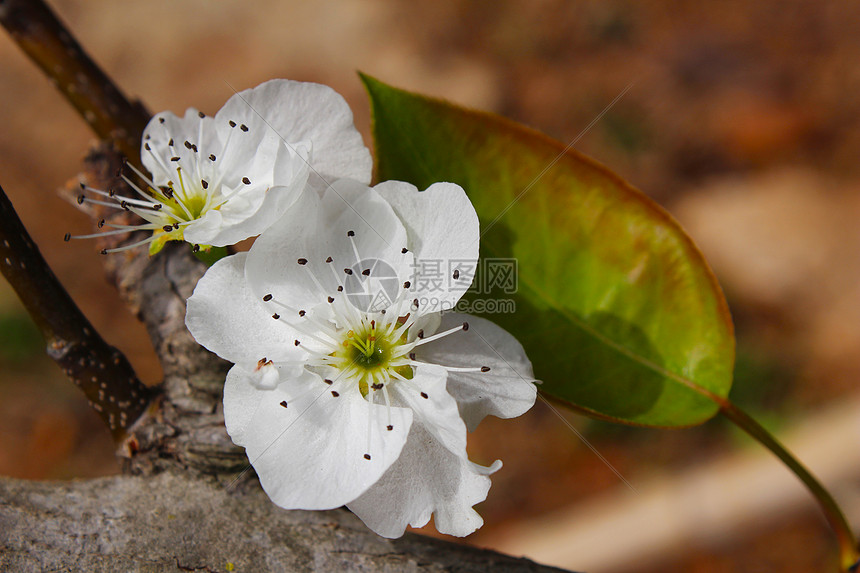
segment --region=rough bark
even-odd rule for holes
[[[370,533],[356,517],[344,510],[321,512],[283,511],[272,504],[258,486],[237,493],[208,480],[165,471],[155,476],[122,476],[67,483],[42,483],[0,479],[0,571],[84,571],[93,572],[182,570],[186,571],[291,572],[330,571],[510,572],[514,571],[547,572],[559,570],[484,550],[412,534],[390,541]]]
[[[126,301],[146,325],[165,373],[161,392],[119,445],[118,454],[123,458],[125,475],[86,481],[40,483],[0,478],[0,571],[72,570],[77,571],[161,571],[165,570],[240,571],[559,571],[522,559],[412,534],[395,541],[377,537],[346,510],[323,512],[285,511],[273,505],[263,493],[242,449],[233,445],[224,428],[221,391],[228,364],[197,345],[184,326],[185,302],[205,268],[186,244],[170,244],[154,258],[141,248],[105,257],[106,270]],[[95,188],[124,190],[115,176],[121,165],[120,157],[108,147],[97,147],[88,156],[83,179]],[[130,214],[99,212],[85,205],[96,220],[109,216],[122,219]],[[113,236],[108,247],[136,238]],[[69,193],[78,194],[78,181],[71,183]]]

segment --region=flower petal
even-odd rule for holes
[[[416,423],[412,427],[408,440],[399,458],[374,486],[362,495],[347,505],[367,526],[381,536],[393,538],[402,536],[406,526],[420,527],[426,524],[434,513],[436,529],[441,533],[462,537],[471,533],[483,524],[483,520],[472,507],[486,498],[492,482],[487,476],[502,467],[499,460],[489,468],[484,468],[452,453],[435,439],[424,427]]]
[[[198,282],[191,297],[187,300],[186,325],[194,338],[203,346],[228,361],[251,367],[264,357],[275,362],[302,360],[307,355],[293,344],[298,332],[285,323],[272,319],[272,313],[261,300],[253,295],[245,280],[245,263],[248,257],[247,253],[239,253],[220,260],[213,265]]]
[[[271,173],[267,179],[243,189],[227,201],[220,210],[209,210],[203,219],[211,213],[220,213],[222,219],[219,226],[207,236],[198,231],[197,223],[191,223],[185,232],[185,239],[193,243],[220,246],[232,245],[246,238],[258,235],[264,231],[282,216],[295,202],[304,189],[308,176],[309,167],[302,153],[306,153],[305,148],[298,146],[299,154],[282,145],[275,164],[281,174],[278,180],[283,183],[272,187],[268,180],[272,179]]]
[[[328,86],[312,83],[275,79],[239,93],[230,98],[217,116],[227,118],[243,118],[247,122],[252,113],[258,116],[287,142],[311,141],[313,145],[311,160],[313,175],[322,178],[330,183],[339,178],[350,178],[369,185],[371,177],[372,162],[369,150],[365,147],[361,136],[354,126],[352,112],[344,99]]]
[[[288,146],[261,117],[245,106],[245,115],[236,121],[225,119],[220,112],[213,118],[200,115],[191,107],[181,119],[169,112],[160,113],[147,125],[142,153],[144,165],[150,170],[154,183],[160,186],[172,182],[177,202],[169,206],[183,218],[197,217],[198,201],[208,196],[207,208],[200,218],[185,227],[183,238],[189,242],[203,245],[226,246],[259,234],[273,222],[291,205],[307,181],[310,168],[308,161],[310,143],[296,143]],[[194,204],[191,208],[180,208],[179,202]]]
[[[391,392],[395,405],[406,405],[413,410],[416,423],[420,423],[431,436],[454,454],[466,458],[467,431],[459,412],[457,403],[446,389],[446,371],[441,367],[431,364],[416,366],[412,379],[394,381],[391,385]]]
[[[141,151],[141,161],[152,176],[153,182],[159,186],[166,185],[168,181],[177,181],[176,162],[170,160],[174,157],[179,157],[182,164],[187,165],[192,162],[196,163],[199,153],[184,145],[186,141],[197,144],[199,150],[201,143],[204,148],[214,147],[221,148],[211,117],[200,118],[198,110],[194,108],[188,108],[183,118],[168,111],[159,113],[152,117],[144,130]],[[201,133],[203,137],[202,142],[200,137]]]
[[[446,366],[463,367],[490,367],[489,372],[449,372],[447,390],[457,400],[459,411],[471,432],[485,416],[492,415],[502,418],[509,418],[521,415],[533,406],[536,396],[535,381],[531,365],[521,345],[512,335],[492,322],[479,317],[456,313],[444,313],[439,330],[443,331],[468,321],[469,330],[454,333],[416,348],[416,359]]]
[[[321,198],[314,192],[304,192],[283,217],[258,238],[249,253],[246,274],[254,292],[260,296],[272,294],[275,301],[295,309],[307,311],[328,299],[343,301],[358,307],[373,300],[375,293],[368,286],[378,279],[386,279],[380,288],[391,290],[390,298],[394,298],[412,267],[412,253],[401,253],[406,241],[406,230],[389,205],[372,189],[350,180],[339,180]],[[290,315],[290,321],[298,318]]]
[[[420,193],[412,184],[396,181],[386,181],[373,188],[389,202],[406,227],[410,249],[414,250],[417,275],[413,282],[414,291],[422,304],[419,311],[423,313],[452,309],[471,284],[477,266],[479,246],[479,222],[474,208],[462,188],[454,183],[435,183]]]
[[[315,374],[305,371],[298,378],[284,379],[272,390],[259,389],[250,373],[240,366],[234,366],[227,375],[224,394],[224,413],[227,430],[234,442],[244,447],[265,491],[275,504],[288,509],[332,509],[355,499],[376,482],[399,456],[408,435],[412,419],[411,410],[368,404],[356,389],[342,384],[327,385]]]

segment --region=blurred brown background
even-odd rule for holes
[[[213,114],[234,92],[277,76],[329,84],[346,97],[369,144],[369,110],[355,71],[361,70],[393,84],[506,115],[569,143],[632,81],[631,90],[577,142],[576,148],[608,165],[674,212],[703,249],[726,290],[739,332],[738,368],[733,398],[789,442],[843,503],[856,531],[860,524],[860,146],[860,3],[762,0],[756,2],[480,1],[399,2],[392,0],[257,1],[151,0],[144,2],[57,0],[51,4],[93,56],[129,95],[139,97],[153,110],[181,112],[190,105]],[[692,430],[664,431],[617,427],[563,414],[635,488],[635,494],[544,404],[515,422],[486,423],[469,442],[478,461],[505,460],[481,512],[488,524],[465,542],[528,555],[535,560],[592,571],[818,571],[835,565],[835,544],[815,505],[789,473],[719,419]],[[160,373],[144,331],[105,282],[94,243],[62,242],[64,232],[89,233],[88,220],[55,196],[55,190],[74,175],[92,137],[86,126],[4,34],[0,36],[0,182],[57,274],[103,335],[127,354],[145,382],[157,383]],[[63,479],[117,473],[108,433],[43,351],[43,345],[8,286],[0,282],[0,474],[36,479]]]

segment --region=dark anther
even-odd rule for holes
[[[482,366],[481,368],[481,372],[488,372],[490,371],[490,367],[486,366]]]
[[[268,361],[269,360],[265,357],[264,357],[259,360],[258,359],[257,367],[260,368],[265,365]]]
[[[408,289],[411,287],[411,283],[410,281],[406,281],[403,283],[403,287],[406,289]]]
[[[353,271],[352,270],[348,268],[344,268],[344,272],[348,275],[352,275],[353,273]]]
[[[202,119],[203,117],[204,119],[205,115],[202,111],[198,111],[198,117]]]
[[[97,222],[97,226],[100,230],[105,225],[106,221],[105,219],[100,219],[98,223]]]
[[[367,453],[362,457],[367,460],[371,460],[371,455]]]
[[[405,254],[406,253],[408,252],[408,249],[404,247],[403,249],[402,247],[401,253]]]
[[[337,288],[338,293],[343,291],[343,287],[344,286],[340,285]]]
[[[248,128],[245,124],[241,124],[243,125],[240,125],[240,129],[244,132],[248,132]]]
[[[174,145],[174,141],[172,137],[168,142],[168,146],[171,147],[175,146]]]
[[[331,263],[333,260],[331,256],[330,256],[326,258],[325,262],[327,263]]]
[[[275,312],[272,316],[272,317],[274,320],[278,320],[280,317],[280,315],[276,313]]]
[[[354,231],[350,230],[347,232],[347,236],[349,237],[353,237],[355,235]]]
[[[263,302],[264,301],[267,302],[272,300],[273,296],[272,294],[267,294],[262,297]]]
[[[64,237],[64,241],[66,242],[70,241],[71,237],[71,234],[69,233],[65,233]]]
[[[176,156],[172,156],[174,157],[171,157],[170,161],[175,162],[176,162],[180,161],[180,157]]]
[[[159,123],[163,124],[165,121],[166,120],[162,117],[157,118],[159,119]]]
[[[409,354],[409,358],[412,360],[416,360],[416,353],[413,352]]]
[[[324,382],[328,385],[334,384],[333,383],[333,381],[329,379],[324,379]]]
[[[333,303],[335,299],[333,297],[329,296],[328,298],[327,296],[327,299],[329,303]]]
[[[100,252],[100,254],[105,255],[109,254],[108,253],[107,249],[102,249]]]
[[[392,431],[393,429],[393,425],[389,425],[385,428],[389,431]]]
[[[288,407],[288,403],[285,401],[281,401],[280,404],[283,408],[287,408]]]
[[[173,230],[172,225],[164,225],[163,228],[164,231],[169,233],[170,232]]]
[[[380,390],[385,386],[381,383],[377,383],[370,386],[374,390]]]
[[[453,271],[453,277],[456,281],[456,279],[459,279],[460,273],[458,269]]]
[[[83,204],[85,200],[85,196],[83,195],[79,195],[77,198],[78,205],[79,204]]]
[[[364,269],[361,274],[365,276],[369,276],[370,274],[370,269]]]
[[[216,161],[216,156],[214,154],[210,154],[209,157],[210,161]]]
[[[331,393],[333,397],[338,397],[339,395],[340,394],[336,391],[332,391]]]
[[[413,300],[413,303],[416,309],[419,307],[419,301],[417,298]]]
[[[419,339],[423,339],[424,337],[424,333],[423,329],[420,329],[417,335],[417,336]]]
[[[195,253],[199,252],[200,250],[200,245],[198,244],[194,244],[192,247],[192,252]]]
[[[145,150],[150,151],[151,151],[151,147],[149,143],[147,141],[144,145]]]
[[[301,344],[299,340],[297,338],[294,342],[295,346],[299,346]]]
[[[464,322],[463,325],[463,331],[467,331],[469,330],[469,326],[468,322]]]
[[[242,180],[243,183],[247,185],[251,185],[249,184],[251,183],[248,177],[243,177]]]
[[[231,120],[228,122],[231,128],[237,127],[236,126],[237,124],[232,120]]]
[[[184,141],[184,145],[188,150],[192,149],[192,145],[188,140]]]
[[[306,265],[308,261],[306,258],[298,258],[296,262],[300,265]]]
[[[306,311],[304,310],[299,310],[298,314],[299,314],[300,317],[304,317],[306,313]]]
[[[420,395],[422,398],[427,399],[428,399],[428,395],[424,392],[421,392]]]
[[[204,190],[207,189],[208,189],[209,184],[208,183],[205,179],[201,179],[201,184]]]

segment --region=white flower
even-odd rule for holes
[[[186,325],[199,343],[235,364],[228,374],[224,393],[224,414],[228,432],[236,444],[244,446],[267,494],[277,505],[291,509],[331,509],[345,504],[372,529],[385,537],[399,537],[408,525],[423,527],[434,513],[438,531],[464,537],[483,524],[472,506],[484,500],[491,484],[488,476],[502,466],[499,461],[486,468],[468,461],[465,434],[489,414],[505,418],[520,415],[533,405],[536,395],[531,365],[518,341],[488,320],[439,310],[453,307],[473,278],[455,266],[478,260],[478,219],[462,188],[441,182],[420,193],[410,184],[391,181],[372,187],[341,179],[321,195],[305,192],[286,216],[259,237],[250,251],[223,259],[209,269],[188,301]],[[451,271],[452,288],[438,290],[416,270],[416,261],[438,261]],[[372,282],[379,287],[376,297],[364,287]]]
[[[153,231],[152,237],[117,250],[150,243],[150,254],[158,252],[168,240],[183,240],[198,246],[227,246],[259,234],[274,222],[292,205],[309,180],[319,188],[324,181],[347,177],[368,183],[371,175],[371,158],[352,122],[352,113],[343,98],[327,86],[284,80],[271,80],[252,89],[235,94],[213,118],[190,107],[182,119],[169,112],[156,114],[144,130],[141,158],[151,177],[128,165],[145,184],[137,185],[127,177],[122,177],[137,192],[137,197],[125,197],[83,186],[84,190],[111,200],[107,201],[80,196],[80,202],[88,201],[133,211],[145,220],[145,224],[129,226],[106,223],[114,230],[74,238],[86,238],[139,230]]]

